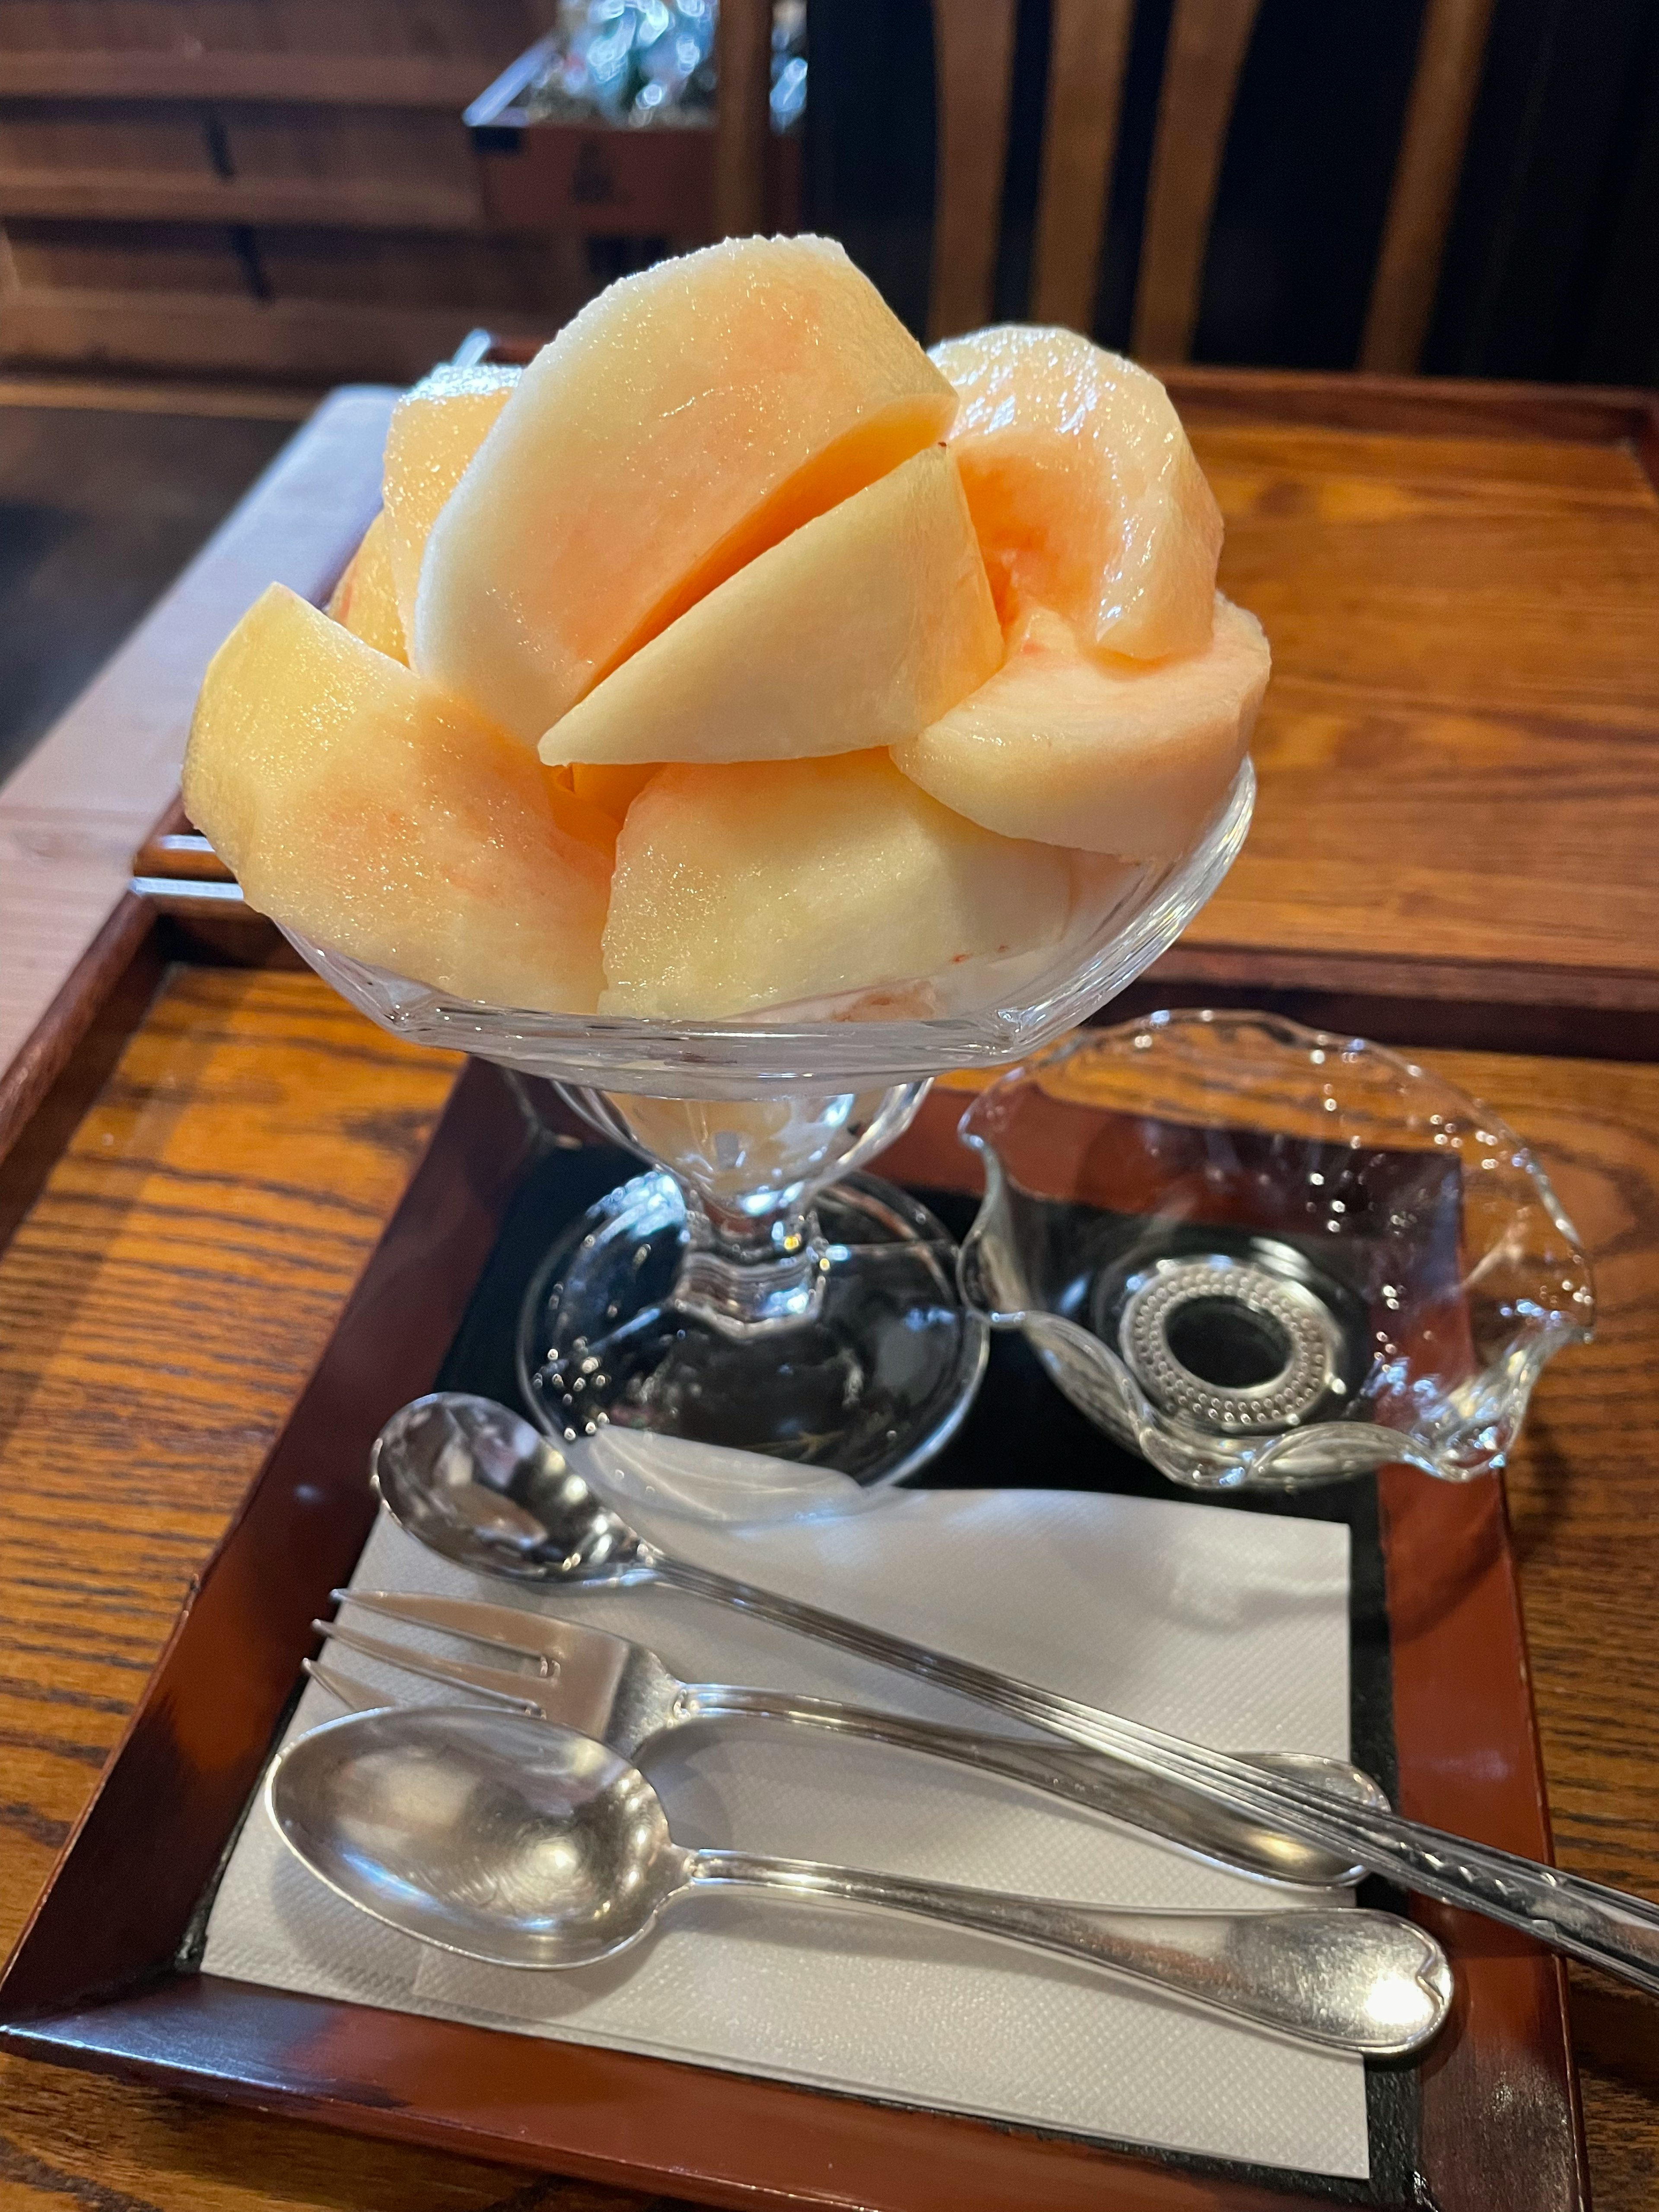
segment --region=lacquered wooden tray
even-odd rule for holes
[[[378,2134],[726,2205],[864,2206],[895,2212],[963,2207],[1260,2208],[1302,2201],[1559,2212],[1585,2202],[1576,2092],[1559,1962],[1482,1922],[1425,1907],[1455,1962],[1461,1996],[1453,2025],[1420,2068],[1377,2070],[1371,2099],[1375,2180],[1370,2190],[1115,2148],[624,2054],[346,2005],[220,1980],[189,1969],[205,1899],[292,1695],[312,1617],[350,1569],[373,1516],[364,1474],[368,1443],[386,1414],[441,1375],[483,1384],[499,1335],[487,1304],[511,1290],[514,1193],[556,1170],[576,1205],[623,1168],[597,1150],[549,1161],[519,1095],[492,1069],[470,1067],[292,1416],[185,1612],[131,1723],[0,1982],[0,2044],[36,2057],[125,2073]],[[1352,1517],[1356,1534],[1356,1748],[1393,1780],[1404,1810],[1522,1851],[1548,1856],[1549,1844],[1506,1524],[1497,1485],[1450,1488],[1397,1469],[1316,1507]],[[955,1479],[986,1481],[994,1465],[1051,1484],[1060,1466],[1103,1486],[1163,1486],[1083,1424],[1009,1345]],[[974,1170],[952,1133],[963,1098],[939,1089],[884,1168],[960,1208]]]

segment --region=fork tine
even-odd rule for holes
[[[499,1650],[507,1651],[536,1660],[544,1673],[574,1659],[618,1664],[627,1656],[627,1641],[594,1626],[571,1622],[551,1614],[477,1601],[447,1598],[422,1594],[340,1589],[331,1593],[337,1604],[348,1604],[405,1625],[422,1627]]]
[[[349,1711],[363,1712],[381,1709],[389,1702],[373,1692],[354,1678],[310,1657],[302,1660],[303,1672],[321,1688]]]
[[[363,1634],[337,1621],[313,1620],[312,1626],[317,1633],[361,1655],[428,1680],[477,1692],[543,1719],[553,1717],[532,1694],[534,1679],[501,1669],[477,1667],[465,1662],[447,1660]]]

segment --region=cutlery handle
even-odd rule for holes
[[[996,1938],[1140,1981],[1313,2045],[1377,2057],[1398,2057],[1421,2048],[1443,2023],[1451,2002],[1452,1974],[1441,1948],[1427,1932],[1389,1913],[1341,1909],[1236,1913],[1121,1911],[740,1852],[704,1850],[688,1855],[692,1883],[757,1887],[804,1901],[838,1903],[892,1911]]]
[[[1143,1726],[1029,1683],[751,1585],[651,1553],[650,1570],[676,1588],[729,1605],[857,1656],[911,1674],[1193,1791],[1224,1809],[1353,1861],[1408,1889],[1479,1913],[1659,1996],[1659,1910],[1653,1904],[1524,1858],[1383,1812],[1346,1803],[1299,1780],[1269,1775],[1243,1760]]]
[[[1024,1742],[925,1723],[882,1711],[794,1693],[715,1685],[689,1686],[681,1707],[685,1718],[749,1717],[804,1725],[945,1760],[1031,1788],[1087,1810],[1140,1826],[1260,1878],[1324,1888],[1351,1885],[1359,1875],[1352,1858],[1310,1846],[1104,1755],[1080,1756],[1051,1741]],[[1342,1762],[1310,1758],[1293,1761],[1336,1792],[1376,1805],[1387,1804],[1374,1783]],[[1273,1754],[1261,1754],[1251,1762],[1274,1765]]]

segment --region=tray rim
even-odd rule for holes
[[[1001,2206],[1266,2207],[1316,2201],[1334,2185],[1291,2174],[1265,2187],[1147,2151],[652,2057],[171,1972],[190,1914],[246,1803],[289,1701],[317,1593],[337,1577],[333,1559],[285,1593],[258,1565],[261,1527],[290,1525],[296,1486],[325,1498],[337,1551],[359,1549],[373,1510],[361,1473],[368,1434],[436,1370],[533,1143],[520,1092],[492,1067],[470,1063],[287,1423],[190,1594],[159,1662],[0,1978],[0,2048],[301,2114],[381,2136],[729,2205],[873,2207],[875,2212],[927,2212],[964,2202]],[[1552,1856],[1523,1635],[1500,1486],[1440,1486],[1395,1468],[1381,1482],[1404,1810],[1536,1856]],[[1554,2212],[1589,2202],[1562,1961],[1467,1915],[1423,1908],[1459,1966],[1460,2001],[1451,2029],[1423,2069],[1423,2183],[1443,2209],[1488,2203],[1502,2173],[1512,2212]],[[179,1738],[195,1698],[222,1693],[225,1628],[254,1626],[254,1699],[228,1765],[192,1766]],[[963,1097],[942,1088],[883,1164],[902,1181],[971,1183],[972,1165],[951,1140]],[[1478,1746],[1436,1686],[1452,1666],[1488,1692]],[[526,2046],[542,2086],[526,2110],[507,2098],[503,2045]],[[1499,1783],[1459,1767],[1499,1744]],[[1407,1586],[1445,1596],[1438,1608],[1395,1603]],[[161,1782],[172,1824],[152,1820]]]

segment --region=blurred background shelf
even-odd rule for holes
[[[808,226],[842,238],[914,329],[933,336],[1011,315],[1065,322],[1152,361],[1382,369],[1642,384],[1659,380],[1659,9],[1635,0],[806,0],[811,85],[803,125],[783,137],[769,130],[767,0],[726,0],[718,127],[636,130],[533,119],[518,99],[546,52],[556,0],[5,0],[0,29],[0,366],[298,378],[319,389],[345,376],[411,377],[477,321],[547,336],[613,276],[725,231]]]
[[[526,253],[492,234],[461,110],[544,26],[531,0],[359,0],[349,8],[292,0],[10,0],[0,11],[0,362],[291,379],[316,386],[356,375],[413,377],[453,349],[483,301],[517,327],[556,328],[592,289],[579,254]]]
[[[534,271],[534,283],[520,283],[511,254],[485,252],[472,264],[456,253],[434,253],[426,258],[421,272],[440,296],[429,305],[413,301],[398,272],[404,261],[395,243],[329,234],[279,238],[270,260],[282,271],[316,288],[291,297],[251,299],[237,290],[161,286],[142,291],[97,285],[76,284],[43,281],[13,292],[0,307],[0,342],[16,362],[282,378],[313,386],[320,370],[329,382],[384,377],[407,384],[449,356],[475,319],[471,306],[443,304],[446,289],[500,301],[487,311],[496,327],[545,336],[548,322],[562,322],[587,294],[573,275],[567,289],[557,285],[558,270]]]

